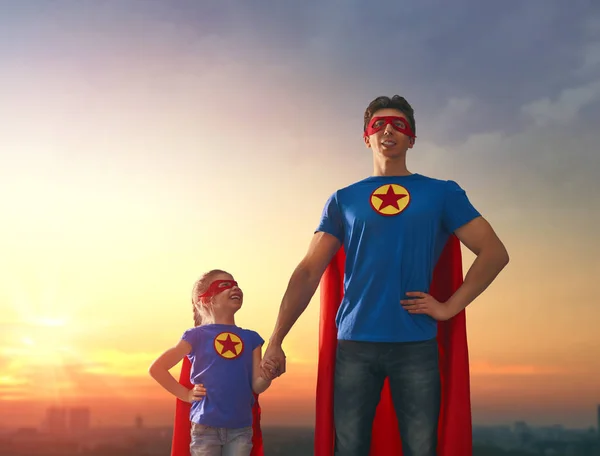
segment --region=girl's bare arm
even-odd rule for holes
[[[271,380],[265,379],[262,375],[261,363],[262,355],[262,346],[256,347],[253,352],[253,377],[252,386],[253,390],[256,394],[260,394],[267,390],[271,383]]]
[[[181,400],[187,402],[191,402],[198,399],[194,399],[193,389],[191,390],[180,384],[171,374],[169,370],[182,360],[191,350],[191,345],[186,341],[180,340],[177,345],[169,349],[162,354],[153,362],[149,368],[149,374],[155,380],[166,390]]]

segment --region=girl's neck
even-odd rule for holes
[[[220,316],[222,315],[215,315],[215,318],[214,323],[217,324],[231,325],[235,325],[235,322],[234,315]]]

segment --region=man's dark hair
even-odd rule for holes
[[[414,116],[414,110],[404,97],[397,95],[392,96],[394,97],[380,96],[371,101],[364,113],[364,130],[366,131],[368,125],[375,112],[379,110],[388,108],[395,109],[401,112],[405,115],[411,126],[414,134],[416,135],[416,126]]]

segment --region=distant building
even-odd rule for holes
[[[525,448],[529,447],[529,445],[533,443],[534,439],[531,427],[524,421],[518,421],[514,423],[513,430],[514,433],[520,448]]]
[[[62,407],[51,407],[47,410],[45,422],[45,427],[48,433],[55,435],[61,435],[67,433],[67,410]]]
[[[71,408],[61,407],[51,407],[47,409],[44,425],[44,429],[50,434],[55,435],[80,434],[89,432],[91,425],[91,413],[89,408],[83,407],[75,407]]]
[[[68,422],[68,429],[70,433],[75,434],[81,434],[89,432],[91,425],[91,413],[89,408],[83,407],[77,407],[69,409]]]
[[[564,426],[560,425],[554,425],[550,426],[545,426],[538,429],[537,435],[540,439],[552,441],[561,441],[565,439],[567,434],[566,434]]]
[[[135,427],[138,429],[143,429],[144,425],[143,418],[141,415],[139,415],[135,417]]]

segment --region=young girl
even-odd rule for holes
[[[212,270],[202,276],[194,285],[192,295],[195,327],[186,331],[177,345],[163,353],[150,367],[149,374],[164,388],[179,399],[191,403],[190,417],[192,428],[190,451],[192,456],[249,456],[252,449],[253,424],[252,408],[254,401],[254,393],[260,394],[270,386],[271,381],[262,377],[260,367],[263,340],[258,333],[236,326],[234,316],[243,303],[243,294],[231,274],[221,270]],[[183,386],[168,371],[186,356],[191,362],[190,380],[195,386],[190,390]],[[268,369],[275,370],[274,366],[269,365]]]

